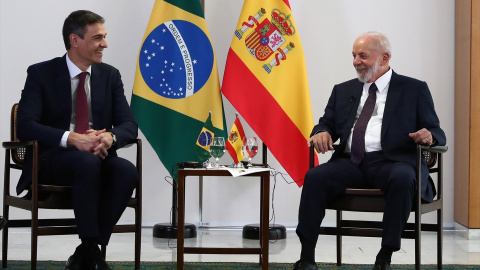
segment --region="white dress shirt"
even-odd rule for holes
[[[79,82],[79,78],[78,75],[83,71],[76,66],[69,58],[67,52],[66,57],[66,61],[70,76],[71,85],[72,107],[71,119],[69,131],[66,131],[62,137],[60,144],[60,146],[66,148],[67,146],[67,140],[70,133],[71,132],[75,131],[76,94],[76,93]],[[91,65],[86,71],[88,73],[85,79],[85,85],[84,85],[87,97],[88,108],[89,114],[89,128],[92,127],[92,123],[93,123],[92,119],[91,106],[90,82],[91,70]]]
[[[374,110],[372,116],[367,125],[365,136],[365,152],[382,151],[381,144],[381,133],[383,117],[387,95],[392,74],[392,68],[374,82],[378,89],[376,92],[376,101]],[[363,86],[362,96],[357,111],[355,118],[355,124],[363,108],[365,102],[368,96],[368,89],[372,83],[365,83]],[[355,125],[352,128],[346,145],[345,152],[350,152],[351,146],[353,129]]]

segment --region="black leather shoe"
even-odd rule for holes
[[[77,247],[76,250],[72,256],[70,256],[66,263],[64,270],[83,270],[85,269],[83,263],[83,252],[82,247],[81,245]]]
[[[95,244],[90,246],[85,247],[86,251],[85,269],[92,270],[111,270],[111,269],[105,261],[98,246],[98,245]]]
[[[293,270],[318,270],[318,268],[316,264],[313,264],[301,261],[302,260],[298,260],[293,266]]]
[[[4,227],[7,223],[7,220],[2,216],[0,216],[0,230],[4,228]]]
[[[378,260],[380,261],[376,261],[372,269],[373,270],[391,270],[392,268],[390,266],[390,262],[382,260]]]

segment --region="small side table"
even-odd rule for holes
[[[185,206],[185,181],[187,176],[232,176],[228,170],[210,169],[178,169],[178,219],[177,242],[177,270],[183,270],[185,253],[192,254],[259,254],[259,262],[264,270],[268,269],[269,228],[269,209],[270,175],[269,171],[256,172],[251,174],[243,175],[241,177],[259,177],[261,182],[260,191],[260,248],[223,248],[189,247],[185,247],[184,244]]]

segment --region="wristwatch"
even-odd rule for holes
[[[117,141],[116,135],[112,132],[109,132],[111,135],[113,139],[112,146],[115,145],[116,145]]]

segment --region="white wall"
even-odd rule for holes
[[[358,35],[366,31],[375,30],[385,33],[390,39],[392,46],[391,67],[398,73],[424,80],[429,84],[440,120],[447,136],[450,151],[446,154],[444,220],[446,227],[453,227],[454,109],[454,0],[397,1],[365,0],[361,1],[289,0],[305,51],[313,113],[315,123],[322,114],[332,87],[336,84],[355,77],[352,61],[351,50],[353,42]],[[109,47],[104,54],[104,61],[117,67],[122,73],[126,97],[130,100],[137,56],[154,1],[105,0],[101,1],[92,0],[74,1],[50,0],[39,1],[29,0],[18,1],[0,0],[0,141],[9,140],[9,118],[11,105],[19,100],[26,76],[26,69],[31,64],[63,55],[65,51],[61,35],[62,22],[70,12],[77,9],[88,9],[100,14],[106,19],[107,39]],[[205,178],[204,186],[203,222],[211,225],[241,225],[245,223],[258,222],[258,207],[259,181],[247,178],[233,180],[229,178]],[[145,226],[169,221],[170,213],[172,188],[164,179],[168,174],[149,144],[144,139],[144,202],[143,221]],[[218,61],[219,75],[222,79],[227,54],[243,1],[235,0],[207,0],[205,13]],[[276,180],[274,204],[277,223],[292,226],[296,225],[298,205],[301,191],[287,175],[284,180],[280,175]],[[199,223],[198,204],[198,181],[190,178],[187,185],[187,222]],[[228,101],[224,99],[228,130],[234,119],[234,109]],[[269,164],[281,172],[285,172],[270,154]],[[243,122],[247,134],[254,135],[253,131]],[[333,215],[328,213],[325,222],[333,222]],[[231,157],[224,156],[222,162],[231,163]],[[48,215],[60,215],[57,211],[49,211]],[[15,210],[15,214],[25,215],[25,212]],[[131,158],[133,153],[129,150],[126,155]],[[328,157],[322,156],[320,161],[325,161]],[[2,164],[5,155],[0,155]],[[131,215],[122,219],[131,219]]]

